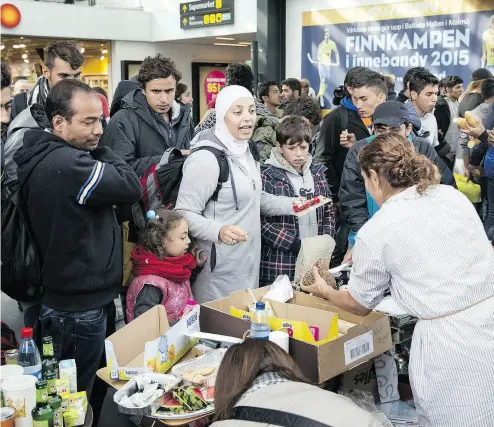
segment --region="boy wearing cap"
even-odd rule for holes
[[[455,186],[452,173],[445,163],[438,155],[427,139],[416,136],[412,133],[412,126],[408,109],[406,105],[397,101],[387,101],[377,106],[373,116],[374,135],[357,142],[350,148],[346,158],[343,170],[339,195],[342,211],[343,219],[351,231],[348,240],[349,248],[343,262],[351,261],[351,253],[355,240],[355,236],[362,226],[379,210],[379,206],[366,191],[358,157],[360,150],[377,136],[393,132],[409,139],[416,152],[426,156],[438,167],[442,175],[441,183]]]

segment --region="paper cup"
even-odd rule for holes
[[[19,365],[5,365],[0,367],[0,384],[5,380],[11,377],[16,376],[23,375],[24,371],[23,367]]]
[[[4,397],[5,405],[14,408],[15,412],[15,427],[32,427],[33,422],[31,413],[36,404],[36,392],[35,385],[37,381],[37,378],[31,375],[21,375],[8,378],[2,382],[1,387]]]
[[[278,345],[288,353],[289,353],[289,336],[286,332],[280,331],[271,331],[269,335],[269,339],[270,341],[275,343]]]

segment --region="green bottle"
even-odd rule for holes
[[[45,380],[41,380],[36,383],[36,405],[32,412],[33,423],[33,427],[53,427],[53,411],[47,402],[48,400],[47,382]]]
[[[57,394],[56,383],[56,373],[52,371],[51,371],[44,374],[44,380],[46,380],[47,384],[48,395],[50,396],[55,395]]]
[[[42,378],[45,379],[47,372],[54,372],[56,377],[58,377],[58,361],[54,356],[53,341],[51,336],[47,336],[42,338],[42,347],[43,351],[42,362]]]
[[[53,427],[63,427],[62,401],[61,397],[56,394],[52,395],[50,395],[49,400],[48,402],[53,412]]]

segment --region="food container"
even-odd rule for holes
[[[18,363],[18,350],[16,349],[13,349],[5,351],[5,355],[4,353],[6,365],[17,365]]]
[[[32,413],[31,413],[36,404],[36,392],[35,385],[38,379],[32,375],[21,375],[11,377],[3,381],[1,386],[4,397],[5,404],[15,410],[15,427],[33,427]],[[16,365],[8,365],[10,368]]]
[[[0,425],[3,427],[14,427],[14,423],[15,411],[13,408],[7,407],[2,407],[4,408],[0,408]]]
[[[119,412],[129,415],[150,416],[160,408],[159,398],[149,405],[144,407],[137,407],[131,408],[120,405],[119,403],[125,396],[129,397],[138,392],[138,386],[135,378],[127,383],[123,388],[115,393],[114,398],[114,402],[117,404]],[[165,391],[163,392],[168,392],[180,384],[181,379],[173,375],[160,374],[156,374],[145,374],[145,376],[151,378],[152,383],[159,383]]]
[[[175,365],[172,369],[172,374],[182,379],[185,385],[190,385],[194,384],[182,378],[182,373],[199,369],[202,367],[213,366],[217,369],[212,374],[204,378],[202,384],[213,388],[215,385],[217,374],[219,367],[227,350],[223,348],[221,349],[215,350],[203,356]]]
[[[10,364],[11,365],[4,365],[0,367],[0,384],[5,380],[11,377],[22,375],[24,374],[24,370],[23,366]]]

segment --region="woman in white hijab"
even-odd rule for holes
[[[260,214],[272,215],[288,215],[293,213],[293,198],[273,196],[262,191],[259,162],[255,158],[248,142],[253,133],[256,117],[254,98],[248,90],[240,86],[227,86],[219,94],[216,101],[216,129],[209,129],[199,133],[191,143],[193,151],[184,164],[183,176],[175,209],[184,213],[189,223],[189,232],[207,256],[208,260],[193,286],[193,294],[196,300],[201,303],[225,297],[237,290],[258,287],[261,243],[261,229]],[[195,151],[198,147],[212,147],[224,151],[229,165],[229,178],[222,186],[216,201],[210,200],[217,187],[220,170],[219,163],[214,154],[206,149]]]

